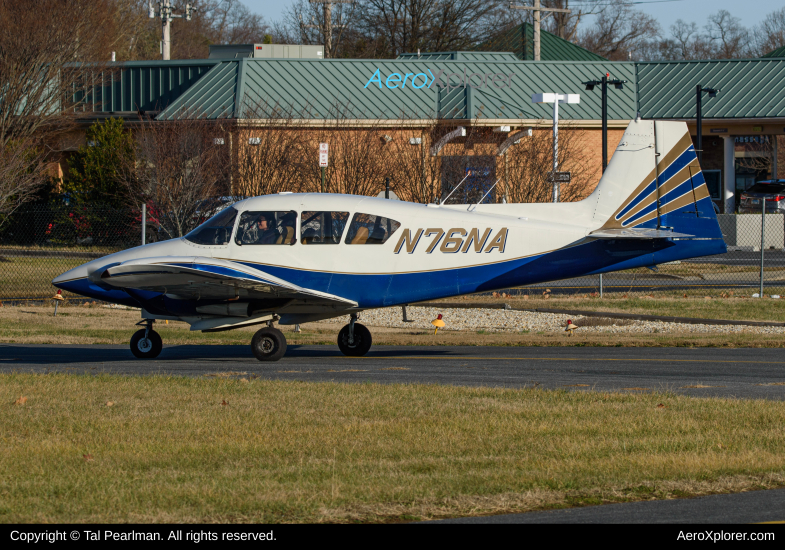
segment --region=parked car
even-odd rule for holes
[[[762,209],[762,201],[765,200],[766,208],[766,213],[785,213],[785,179],[779,179],[775,180],[766,180],[757,182],[751,187],[740,195],[739,213],[761,213]]]

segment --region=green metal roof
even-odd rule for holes
[[[772,59],[693,61],[636,63],[638,87],[638,109],[643,118],[694,118],[696,114],[696,85],[721,89],[715,98],[703,97],[702,105],[704,118],[760,118],[785,117],[785,95],[782,90],[785,79],[785,60]]]
[[[500,33],[477,46],[476,50],[498,52],[503,51],[512,52],[521,60],[534,60],[534,26],[529,23],[523,23]],[[541,31],[541,60],[546,61],[606,61],[604,58],[557,36],[546,31]]]
[[[785,46],[776,49],[762,56],[762,58],[785,58]]]
[[[499,61],[496,56],[512,57],[510,53],[487,52],[447,52],[416,57],[407,54],[396,60],[341,60],[258,59],[132,62],[118,64],[120,71],[96,74],[96,89],[86,100],[85,110],[100,114],[120,114],[140,111],[159,112],[159,120],[198,115],[213,118],[254,118],[254,105],[262,113],[277,107],[290,108],[300,116],[317,119],[332,118],[339,107],[349,119],[396,120],[400,118],[497,119],[550,119],[550,105],[531,105],[531,95],[540,92],[580,93],[581,104],[561,106],[563,119],[592,120],[600,119],[600,90],[585,91],[582,82],[600,77],[605,72],[628,82],[623,89],[609,91],[609,119],[630,120],[638,110],[644,118],[694,118],[696,84],[720,88],[717,98],[704,97],[703,105],[705,118],[762,118],[785,117],[785,94],[781,92],[785,76],[785,58],[735,60],[631,63],[627,62]],[[510,87],[458,88],[455,80],[465,72],[475,85],[482,77],[491,84],[490,74],[513,75]],[[453,73],[450,91],[432,83],[438,72]],[[407,78],[407,85],[393,89],[386,88],[386,79],[395,73]],[[382,88],[370,80],[378,69]],[[419,89],[411,88],[413,74],[417,75]]]
[[[205,117],[210,119],[225,118],[238,118],[237,104],[238,90],[241,84],[240,69],[243,60],[226,60],[215,64],[206,74],[187,90],[176,98],[157,118],[161,120],[169,120],[179,118],[188,118]]]
[[[118,70],[98,73],[94,75],[96,84],[95,91],[85,99],[83,93],[76,93],[73,97],[75,101],[82,101],[81,110],[99,113],[123,113],[143,111],[161,111],[184,92],[189,89],[217,63],[211,60],[199,60],[197,61],[153,61],[117,63]]]
[[[518,60],[517,56],[513,53],[509,52],[491,52],[469,51],[457,51],[455,52],[430,52],[421,54],[413,53],[406,53],[399,55],[397,59],[404,60],[438,61],[443,60],[474,61],[482,62],[491,61],[508,61],[513,62]]]
[[[627,120],[635,116],[635,72],[633,63],[519,62],[488,62],[437,60],[420,60],[277,60],[252,59],[228,60],[216,65],[157,117],[161,120],[170,120],[186,113],[197,113],[210,118],[264,118],[276,107],[292,108],[300,116],[316,119],[334,118],[336,110],[342,110],[348,119],[394,120],[438,117],[452,119],[551,119],[553,106],[532,104],[531,95],[540,92],[581,93],[581,104],[560,106],[563,119],[598,120],[601,116],[600,91],[585,92],[582,83],[608,72],[629,82],[622,91],[614,90],[609,96],[609,118]],[[432,83],[440,71],[452,74],[453,87],[449,90]],[[473,82],[477,84],[484,78],[487,87],[459,87],[456,80],[464,75],[475,74]],[[497,87],[487,74],[510,75],[509,86]],[[389,78],[395,78],[395,73],[409,84],[392,89],[386,86]],[[409,75],[422,87],[413,89]],[[378,73],[378,81],[370,81]]]

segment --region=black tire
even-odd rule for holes
[[[260,361],[278,361],[285,355],[287,347],[286,339],[284,335],[280,330],[270,327],[265,327],[256,332],[252,339],[251,346],[254,356]]]
[[[145,329],[141,329],[132,336],[130,343],[131,350],[134,356],[141,359],[152,359],[158,356],[162,350],[162,340],[159,334],[153,330],[149,330],[147,339],[145,339]]]
[[[338,338],[338,344],[339,348],[344,355],[357,357],[363,356],[370,350],[372,343],[372,337],[370,332],[363,324],[354,323],[354,342],[350,346],[349,339],[349,325],[344,326],[339,333]]]

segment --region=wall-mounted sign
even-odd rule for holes
[[[710,133],[718,133],[716,134],[723,133],[728,133],[728,129],[726,128],[714,128],[710,130]]]
[[[762,144],[770,142],[769,136],[766,135],[762,136],[735,136],[734,140],[736,144],[753,143]]]
[[[763,127],[761,126],[753,126],[752,131],[757,132],[761,132],[763,131]]]
[[[548,172],[548,182],[566,183],[570,183],[571,179],[571,172],[560,172]]]

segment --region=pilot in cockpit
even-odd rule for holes
[[[275,244],[279,236],[278,232],[273,226],[275,222],[274,217],[271,213],[261,212],[245,231],[242,237],[242,244]]]

